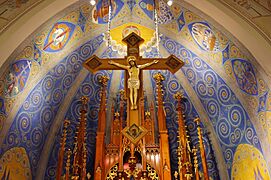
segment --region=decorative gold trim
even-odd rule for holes
[[[117,176],[118,172],[118,164],[115,164],[110,170],[108,174],[107,175],[106,180],[112,180]]]

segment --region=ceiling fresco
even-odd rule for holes
[[[102,1],[93,7],[85,3],[69,8],[51,23],[46,23],[32,34],[9,58],[9,65],[7,69],[1,68],[0,79],[0,160],[8,159],[10,152],[25,152],[25,164],[20,165],[29,167],[29,173],[16,175],[16,177],[54,179],[58,151],[61,133],[62,122],[66,119],[71,119],[71,125],[68,131],[68,144],[71,149],[74,142],[72,136],[75,132],[75,125],[79,118],[80,98],[83,94],[89,97],[88,129],[88,170],[92,175],[96,127],[99,107],[100,89],[98,78],[101,74],[109,76],[108,94],[116,98],[108,97],[107,105],[109,110],[117,100],[118,91],[123,88],[123,72],[102,71],[94,74],[89,73],[82,67],[82,63],[93,54],[103,57],[123,57],[126,53],[126,48],[120,40],[132,31],[140,35],[146,40],[140,50],[142,56],[148,57],[166,56],[173,53],[185,62],[185,66],[174,75],[166,71],[161,71],[166,78],[164,82],[165,97],[164,97],[169,135],[172,171],[176,170],[177,160],[175,155],[176,151],[176,133],[177,127],[174,94],[180,91],[183,92],[186,100],[183,104],[187,124],[193,145],[197,146],[195,125],[191,123],[196,116],[204,120],[201,125],[205,131],[204,140],[206,147],[208,159],[209,172],[211,179],[234,179],[246,174],[247,170],[243,167],[243,163],[254,161],[252,176],[268,178],[271,171],[271,149],[271,97],[270,92],[259,67],[254,59],[248,58],[246,51],[243,47],[236,45],[231,37],[227,37],[223,31],[217,28],[206,19],[201,18],[197,13],[183,7],[176,2],[171,8],[161,1],[159,5],[160,53],[157,52],[153,17],[153,1],[145,0],[131,0],[127,1],[115,0],[113,4],[113,14],[111,34],[111,48],[107,49],[107,30],[108,8],[101,5]],[[152,77],[157,71],[145,71],[144,76],[144,88],[149,103],[155,100],[155,83]],[[2,164],[0,168],[0,176],[9,172],[4,169],[10,169],[13,165]],[[222,165],[227,175],[220,176]],[[246,156],[239,157],[244,151]]]
[[[1,157],[0,162],[1,162],[0,169],[0,177],[3,179],[18,179],[16,178],[25,179],[32,179],[32,176],[31,169],[27,153],[25,149],[21,147],[15,147],[5,152],[5,154]]]
[[[35,176],[35,173],[46,136],[50,131],[50,127],[53,120],[67,93],[68,89],[70,89],[76,77],[82,68],[81,64],[83,59],[79,54],[83,52],[86,53],[86,49],[90,47],[88,55],[92,55],[95,50],[94,46],[98,47],[102,42],[102,36],[98,36],[98,37],[90,41],[88,46],[85,45],[59,62],[59,64],[49,71],[39,83],[35,87],[33,91],[29,94],[17,114],[14,122],[10,128],[8,135],[1,147],[1,151],[5,152],[7,150],[17,146],[22,147],[28,152],[28,156],[33,174],[31,175]]]
[[[152,48],[156,43],[155,32],[154,30],[141,25],[136,23],[126,23],[113,29],[110,32],[111,46],[113,51],[118,51],[116,52],[120,55],[118,56],[125,56],[127,53],[127,49],[126,44],[122,42],[122,39],[128,35],[133,32],[137,34],[143,38],[144,40],[140,47],[140,52],[142,55],[145,51],[149,52],[153,49]]]
[[[32,8],[33,6],[37,5],[43,1],[44,0],[16,0],[2,0],[0,4],[0,33],[5,30],[6,27],[8,26],[15,20],[23,14],[28,10]]]
[[[271,32],[269,28],[262,23],[262,22],[267,21],[265,22],[270,22],[271,14],[271,1],[269,0],[223,0],[219,0],[221,3],[226,5],[235,11],[235,13],[240,14],[244,18],[248,20],[261,31],[263,31],[265,36],[270,40],[271,36]]]
[[[254,147],[250,145],[246,144],[240,144],[237,149],[234,156],[234,161],[232,173],[232,177],[236,179],[242,179],[244,175],[244,173],[249,177],[255,177],[255,179],[270,179],[270,175],[268,172],[267,168],[266,163],[260,152]],[[261,164],[261,168],[258,167],[258,164]]]

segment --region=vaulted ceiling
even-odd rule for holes
[[[113,1],[113,13],[111,29],[111,48],[107,47],[107,11],[101,7],[101,2],[92,8],[87,1],[68,1],[64,4],[60,1],[28,1],[19,5],[2,3],[1,8],[6,7],[8,14],[5,18],[14,23],[1,22],[2,31],[0,37],[1,62],[0,77],[0,177],[6,167],[28,168],[27,173],[17,173],[17,177],[30,177],[34,179],[54,179],[62,121],[67,118],[71,120],[68,145],[72,147],[75,128],[80,106],[79,98],[83,95],[89,96],[88,135],[89,164],[93,163],[100,88],[97,78],[102,74],[110,77],[107,107],[111,110],[116,95],[123,86],[123,72],[102,71],[92,74],[82,67],[82,62],[94,54],[100,57],[124,57],[126,48],[120,40],[132,31],[138,33],[145,41],[141,48],[141,55],[147,57],[164,57],[173,53],[185,62],[185,66],[174,75],[166,71],[160,71],[166,78],[164,83],[165,93],[165,107],[167,114],[167,124],[170,136],[172,164],[177,163],[174,154],[177,129],[174,94],[181,91],[187,99],[184,103],[184,110],[188,127],[192,137],[192,142],[197,142],[193,135],[197,132],[192,119],[198,116],[202,119],[202,127],[208,132],[204,138],[207,152],[210,176],[215,179],[218,175],[222,179],[238,178],[244,176],[244,174],[269,178],[271,169],[271,122],[270,117],[271,103],[269,66],[266,64],[270,56],[270,35],[267,28],[259,33],[259,27],[265,26],[264,20],[255,22],[255,18],[250,10],[242,16],[227,6],[234,2],[229,1],[205,1],[176,2],[170,7],[160,0],[159,25],[160,40],[158,53],[155,44],[155,27],[153,19],[153,4],[151,0],[131,0],[127,1],[117,0]],[[152,76],[158,71],[144,71],[144,88],[149,103],[155,101],[155,84]],[[249,4],[265,17],[270,16],[270,7],[263,1]],[[11,9],[15,10],[21,10],[12,15]],[[108,111],[108,123],[110,120],[111,111]],[[13,156],[19,153],[25,155],[21,157]],[[251,15],[252,19],[249,23],[243,18],[249,19]],[[247,163],[251,163],[251,167],[245,167]],[[22,21],[28,18],[33,21]],[[88,170],[93,171],[91,165]]]

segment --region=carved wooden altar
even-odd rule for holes
[[[162,74],[158,73],[153,76],[156,82],[156,104],[152,103],[149,109],[146,110],[142,82],[139,90],[139,96],[136,110],[130,108],[130,101],[126,99],[129,95],[129,90],[126,83],[125,88],[119,92],[119,107],[115,109],[114,102],[111,110],[110,139],[109,143],[105,143],[106,131],[106,91],[109,78],[105,76],[100,76],[101,92],[101,98],[98,119],[98,125],[96,139],[96,149],[94,171],[92,175],[95,180],[115,180],[146,179],[144,180],[155,179],[167,180],[174,179],[199,179],[198,159],[196,155],[198,150],[195,148],[190,148],[189,139],[183,116],[181,107],[182,95],[177,93],[175,96],[177,103],[178,120],[179,124],[177,157],[178,161],[178,172],[171,172],[168,132],[166,125],[166,116],[163,104],[163,96],[162,83],[165,77]],[[78,126],[79,131],[77,135],[75,148],[73,152],[65,150],[66,128],[68,123],[65,124],[63,131],[63,136],[59,153],[59,159],[57,175],[57,179],[61,179],[61,170],[63,166],[63,155],[67,152],[66,172],[65,179],[83,179],[90,178],[86,172],[86,158],[87,156],[85,140],[87,131],[85,127],[86,123],[86,98],[82,98],[83,105],[81,112],[81,120]],[[159,63],[145,69],[165,69],[174,73],[182,67],[184,63],[179,59],[173,55],[166,58],[161,58],[147,59],[139,56],[139,46],[144,40],[136,34],[132,33],[122,40],[127,44],[127,56],[133,56],[137,59],[136,63],[140,65],[153,60],[159,60]],[[109,59],[101,59],[94,55],[85,62],[84,66],[92,72],[99,70],[108,70],[110,69],[116,70],[120,69],[107,63]],[[204,165],[204,177],[208,180],[208,173],[202,138],[199,137],[200,149]],[[119,63],[126,64],[126,58],[113,59]],[[74,156],[73,166],[70,163],[71,156]],[[157,120],[157,132],[155,132],[155,120]],[[198,128],[199,136],[202,136],[200,128]],[[144,76],[140,73],[140,82]],[[199,119],[195,119],[198,125]],[[127,73],[125,77],[127,83]]]

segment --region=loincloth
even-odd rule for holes
[[[140,81],[136,79],[128,79],[128,88],[140,89],[139,88],[140,84]]]

